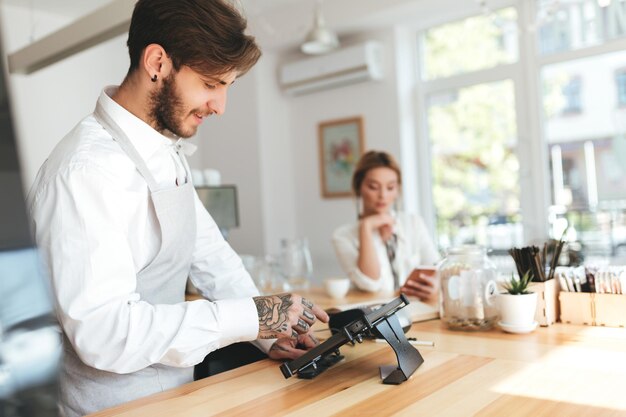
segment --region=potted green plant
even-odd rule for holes
[[[523,276],[518,279],[512,275],[510,280],[503,285],[506,292],[499,294],[497,298],[500,318],[499,326],[505,331],[512,333],[527,333],[533,331],[538,324],[535,320],[535,313],[537,301],[537,294],[528,290],[528,286],[532,279],[532,275],[528,270]]]

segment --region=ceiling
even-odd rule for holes
[[[479,12],[478,0],[326,0],[323,5],[323,12],[327,25],[339,34],[340,39],[367,30],[393,25],[398,23],[427,25],[436,23],[437,15],[441,15],[443,10],[449,16],[453,11],[472,8]],[[307,32],[313,26],[313,13],[316,0],[231,0],[241,6],[248,18],[251,33],[255,36],[265,50],[295,48],[303,40]],[[113,0],[0,0],[6,4],[24,8],[32,8],[35,18],[38,11],[65,16],[73,20],[107,4]],[[499,3],[507,0],[488,0],[492,3]]]
[[[46,12],[74,18],[88,13],[106,4],[112,0],[10,0],[0,0],[0,2],[14,6],[20,7],[31,8],[36,11],[39,10]],[[250,15],[254,15],[268,11],[275,8],[295,3],[303,0],[233,0],[237,3],[241,3],[244,9]],[[315,0],[308,0],[312,5]]]
[[[280,43],[284,43],[288,40],[295,43],[293,28],[286,38],[283,30],[276,30],[276,22],[271,22],[263,16],[273,16],[278,12],[288,9],[293,13],[294,8],[298,11],[295,15],[302,18],[306,15],[306,21],[299,21],[296,34],[298,38],[303,38],[308,26],[312,24],[312,12],[316,0],[232,0],[238,8],[243,10],[248,18],[252,33],[257,36],[261,33],[261,37],[265,37],[267,41],[272,42],[272,38],[276,38]],[[15,7],[31,10],[35,21],[38,13],[54,14],[64,18],[75,20],[96,10],[107,4],[113,0],[0,0],[0,3]],[[48,34],[39,32],[37,37],[42,37]],[[294,18],[290,17],[291,23],[293,24]]]
[[[91,0],[87,1],[75,0],[0,0],[2,2],[12,6],[28,8],[32,8],[35,13],[39,10],[50,13],[71,17],[76,17],[87,13],[107,3],[110,0]]]

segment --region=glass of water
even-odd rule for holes
[[[304,291],[308,290],[312,276],[312,262],[307,239],[305,238],[297,238],[295,239],[283,239],[281,242],[281,269],[284,277],[285,291]]]

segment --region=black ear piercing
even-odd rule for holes
[[[157,80],[157,76],[158,75],[154,74],[151,79],[152,82],[156,82]]]

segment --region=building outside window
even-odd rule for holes
[[[616,73],[615,78],[617,93],[617,98],[618,106],[622,107],[626,107],[626,69],[619,69]]]
[[[589,262],[610,262],[611,258],[623,258],[626,253],[626,224],[623,217],[626,211],[626,149],[624,136],[626,132],[626,112],[623,106],[626,102],[626,53],[622,45],[626,31],[626,3],[620,0],[605,2],[584,0],[580,1],[561,1],[555,12],[562,18],[544,21],[546,27],[560,27],[568,41],[563,49],[555,52],[540,48],[539,53],[545,56],[546,64],[539,69],[543,90],[543,138],[549,149],[552,192],[552,218],[552,234],[556,236],[566,230],[569,240],[579,241]]]
[[[562,112],[564,115],[581,113],[582,109],[581,100],[581,85],[582,83],[580,77],[574,76],[569,81],[563,88],[562,93],[565,103]]]

